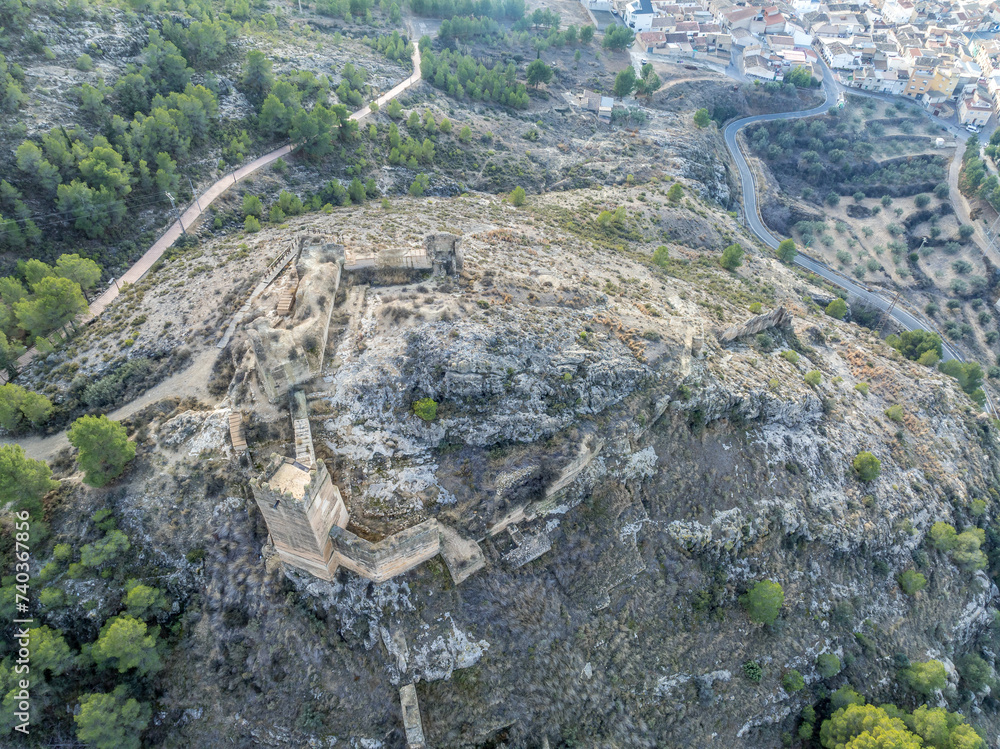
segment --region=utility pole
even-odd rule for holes
[[[180,213],[176,206],[174,198],[171,193],[165,193],[168,198],[169,199],[174,210],[179,224],[182,230],[182,234],[186,235],[186,231],[182,221],[182,218]]]
[[[878,328],[877,332],[881,332],[885,324],[891,315],[900,297],[901,292],[897,290],[891,302],[885,311]]]
[[[191,176],[187,176],[192,194],[195,198],[200,214],[202,210],[200,206],[200,201],[198,196],[196,192],[192,181],[190,177]]]

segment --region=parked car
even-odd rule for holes
[[[980,130],[980,128],[973,124],[968,124],[966,127],[967,131],[974,133],[978,133]]]
[[[642,58],[641,59],[641,63],[642,65],[646,65],[648,63],[648,59],[644,57]]]

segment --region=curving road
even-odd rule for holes
[[[755,178],[737,138],[739,131],[748,125],[760,122],[807,117],[825,113],[837,103],[838,87],[828,67],[823,65],[824,76],[823,87],[826,97],[823,104],[808,110],[753,116],[737,120],[729,124],[724,131],[725,142],[739,170],[744,204],[744,214],[748,227],[759,239],[773,249],[778,247],[779,241],[761,221]],[[882,310],[890,310],[891,317],[908,330],[923,329],[940,334],[929,322],[914,313],[893,304],[874,290],[843,275],[800,251],[793,262],[862,300],[867,304]],[[963,359],[942,337],[944,359]]]

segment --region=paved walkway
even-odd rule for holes
[[[185,229],[193,225],[209,206],[231,187],[260,169],[291,153],[295,146],[289,143],[258,158],[217,181],[196,199],[182,215],[180,223],[175,221],[142,257],[118,279],[118,284],[136,283],[182,234],[181,222]],[[246,309],[245,304],[231,322],[223,339],[217,347],[208,349],[196,357],[192,365],[165,380],[138,398],[109,414],[109,418],[120,419],[157,400],[174,395],[203,394],[200,386],[206,384],[219,350],[227,343]],[[27,437],[8,441],[20,443],[30,457],[47,460],[68,444],[65,431],[48,437]],[[414,73],[375,101],[381,107],[421,80],[419,48],[415,45],[412,58]],[[90,304],[85,320],[99,315],[120,293],[120,289],[113,285]],[[372,113],[369,105],[349,115],[349,120],[360,121]],[[258,294],[286,264],[287,260],[279,268],[273,269],[253,293]],[[37,352],[31,348],[18,361],[22,368],[32,360]],[[6,382],[6,373],[0,373],[0,382]]]
[[[190,228],[201,217],[205,210],[229,189],[255,172],[294,151],[296,144],[288,143],[231,172],[213,184],[188,207],[178,221],[173,222],[149,250],[114,283],[90,303],[88,311],[83,318],[84,322],[101,314],[121,293],[120,287],[127,283],[134,284],[142,278],[183,233],[185,229]],[[375,101],[381,107],[421,80],[419,47],[415,44],[412,59],[414,73]],[[350,120],[359,122],[372,113],[369,105],[349,115]],[[18,361],[20,369],[30,363],[36,354],[35,348],[30,348]],[[6,382],[6,374],[0,375],[0,382]]]

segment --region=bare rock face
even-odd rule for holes
[[[259,556],[267,528],[231,491],[213,501],[214,510],[181,515],[149,536],[171,539],[182,533],[204,537],[207,604],[201,626],[191,628],[194,655],[231,675],[225,691],[192,675],[205,715],[180,732],[224,736],[239,711],[241,730],[277,746],[307,745],[320,729],[269,727],[267,720],[315,704],[326,735],[355,744],[399,729],[397,686],[417,680],[427,742],[439,746],[576,744],[600,746],[778,746],[819,691],[851,682],[873,702],[905,700],[892,655],[957,665],[974,650],[996,664],[990,633],[999,593],[984,572],[961,566],[925,540],[933,523],[990,527],[1000,487],[1000,434],[948,377],[902,358],[868,330],[809,311],[800,300],[822,292],[751,255],[739,278],[716,272],[714,258],[671,246],[688,261],[654,267],[638,249],[596,248],[560,223],[570,192],[540,197],[530,225],[507,206],[481,200],[457,201],[448,217],[464,259],[457,273],[346,287],[346,302],[337,307],[321,375],[306,384],[314,442],[351,510],[352,532],[372,543],[432,518],[479,544],[487,564],[456,586],[444,562],[436,558],[378,585],[345,570],[330,583],[279,568]],[[201,496],[196,486],[179,510],[166,500],[167,466],[157,466],[122,489],[123,517],[186,512]],[[203,469],[203,456],[190,454],[217,425],[223,442],[225,418],[205,415],[203,428],[187,417],[167,421],[157,435],[175,456]],[[749,622],[739,599],[755,581],[778,581],[786,594],[779,621],[765,629]],[[381,237],[413,237],[419,217],[360,207],[347,217]],[[257,401],[248,440],[292,445],[287,413]],[[976,696],[954,678],[941,695],[991,727],[985,690]],[[850,466],[860,451],[872,452],[882,464],[878,478],[862,483]],[[836,653],[848,669],[824,681],[815,667],[820,653]],[[926,589],[904,595],[896,578],[910,568],[927,575]],[[781,686],[781,674],[796,668],[812,689],[789,694]],[[764,668],[760,684],[742,677],[749,659]],[[770,310],[746,322],[746,306],[755,300]],[[753,336],[766,330],[774,345],[763,351]],[[885,416],[893,404],[902,407],[902,422]],[[803,381],[810,370],[822,373],[818,385]],[[740,231],[719,213],[720,230]],[[434,409],[413,408],[429,398]]]

